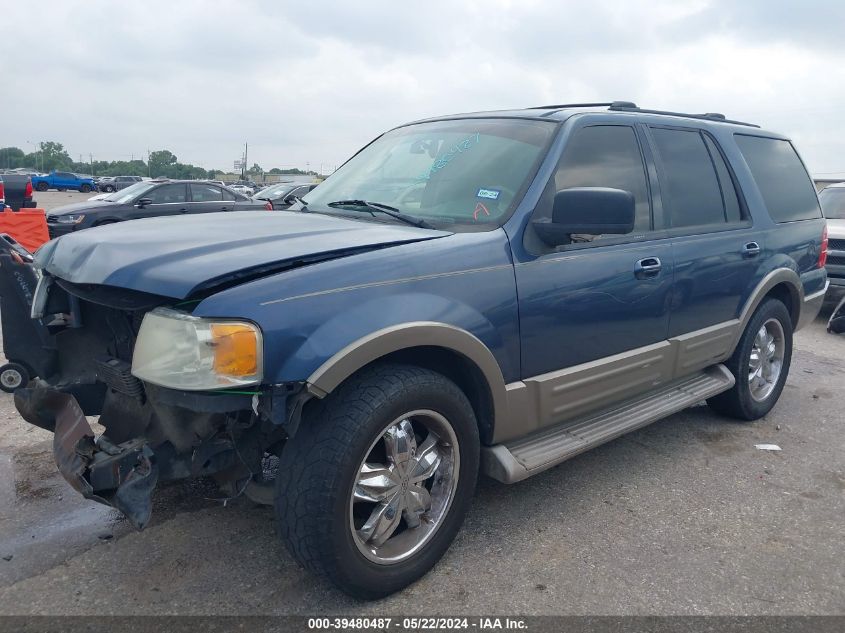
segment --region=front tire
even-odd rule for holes
[[[85,193],[89,193],[91,190],[91,186],[86,184],[80,186],[80,192]]]
[[[40,192],[42,192],[47,191],[49,187],[47,183],[43,182],[39,182],[36,186],[36,190]]]
[[[752,421],[765,416],[774,406],[779,398],[785,384],[791,363],[793,336],[793,324],[786,306],[778,299],[765,299],[756,310],[743,333],[733,355],[726,364],[737,381],[732,389],[707,400],[708,405],[716,412],[739,420]]]
[[[423,576],[445,553],[461,525],[475,489],[480,451],[476,418],[467,397],[452,381],[433,371],[412,366],[387,364],[367,369],[321,401],[315,401],[305,412],[297,434],[286,442],[277,476],[275,505],[282,539],[298,562],[333,581],[339,588],[357,598],[374,599],[394,593]]]

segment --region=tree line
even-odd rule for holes
[[[45,173],[56,170],[100,176],[130,175],[180,179],[212,179],[226,171],[213,169],[207,170],[198,166],[179,162],[177,156],[168,150],[158,150],[149,153],[148,161],[137,159],[128,161],[122,160],[112,161],[94,160],[87,162],[75,162],[61,143],[50,141],[40,143],[39,150],[28,153],[17,147],[8,147],[0,148],[0,169],[11,169],[22,168]],[[285,169],[273,168],[265,173],[274,174],[317,175],[316,172],[308,172],[297,169]],[[245,172],[254,179],[266,172],[255,162],[252,167]]]

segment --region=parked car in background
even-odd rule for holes
[[[828,233],[828,250],[826,268],[831,285],[841,290],[845,290],[845,182],[828,186],[819,193],[819,199],[823,213],[827,221]]]
[[[252,210],[272,210],[272,204],[254,200],[216,185],[201,181],[153,180],[139,182],[124,189],[110,194],[103,198],[62,206],[49,211],[46,218],[50,237],[54,238],[75,231],[95,226],[148,217],[174,215]]]
[[[141,176],[115,176],[113,177],[103,177],[98,184],[99,191],[107,193],[121,190],[143,180]]]
[[[317,186],[317,184],[301,184],[279,183],[260,190],[252,196],[256,199],[268,201],[272,204],[274,209],[279,210],[288,209],[291,205],[295,204],[297,198],[302,198]]]
[[[97,187],[92,177],[87,176],[83,177],[78,174],[54,170],[48,174],[43,174],[32,177],[32,186],[38,191],[46,191],[50,189],[55,189],[59,191],[63,191],[71,189],[86,193],[93,190]]]
[[[23,208],[31,208],[35,207],[35,202],[33,199],[33,189],[30,176],[21,174],[6,174],[0,175],[0,198],[5,197],[5,205],[11,207],[15,212]],[[3,206],[3,202],[0,200],[0,210]]]
[[[254,195],[254,189],[246,184],[240,183],[237,183],[229,185],[229,189],[243,195],[250,196]]]

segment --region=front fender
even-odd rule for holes
[[[275,378],[285,380],[295,376],[315,385],[321,392],[328,393],[360,367],[389,353],[417,346],[443,347],[462,354],[474,362],[496,383],[504,384],[503,373],[491,350],[507,350],[508,342],[503,339],[502,330],[475,307],[438,294],[406,291],[377,296],[347,307],[333,314],[316,328],[287,355]]]

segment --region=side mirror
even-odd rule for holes
[[[149,198],[142,198],[138,200],[137,199],[135,206],[138,208],[143,208],[153,203],[153,200]]]
[[[635,198],[630,192],[617,189],[593,187],[563,189],[555,194],[551,220],[537,220],[532,223],[540,239],[548,245],[553,247],[570,243],[572,234],[626,234],[633,231],[635,220]]]

